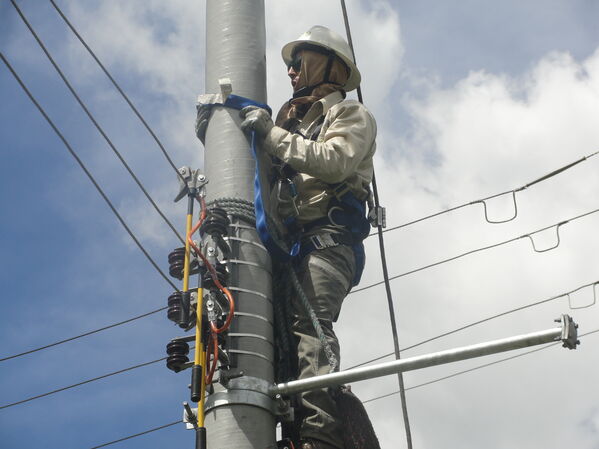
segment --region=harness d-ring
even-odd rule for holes
[[[343,212],[344,210],[342,207],[338,206],[332,206],[334,207],[330,208],[327,214],[329,220],[331,224],[335,227],[343,227],[343,225],[341,225],[335,222],[332,217],[332,213],[336,210],[339,210]]]

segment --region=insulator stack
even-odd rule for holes
[[[168,298],[167,318],[177,324],[183,329],[187,329],[190,323],[191,318],[190,314],[193,310],[190,306],[190,292],[173,292]]]
[[[181,292],[175,292],[169,296],[168,301],[168,305],[167,316],[169,320],[179,324],[182,308],[182,296]]]
[[[176,279],[181,280],[183,279],[184,266],[185,254],[185,247],[175,248],[168,256],[169,268],[169,274]],[[197,259],[192,257],[190,261],[190,275],[193,275],[199,273],[200,269]]]
[[[189,353],[190,348],[187,342],[179,340],[175,340],[168,343],[166,347],[166,350],[168,357],[166,362],[167,368],[175,372],[181,371],[183,367],[182,365],[190,361],[187,356]]]

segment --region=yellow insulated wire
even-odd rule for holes
[[[188,213],[186,219],[186,228],[185,251],[184,263],[183,282],[183,290],[184,292],[188,291],[189,287],[189,282],[190,260],[190,247],[189,238],[190,238],[189,234],[191,230],[192,226],[192,213]]]
[[[195,349],[194,365],[201,365],[201,372],[200,401],[198,402],[197,421],[198,427],[204,427],[204,411],[205,389],[206,363],[206,356],[202,339],[202,315],[201,311],[203,310],[203,288],[198,288],[197,292],[196,321]]]

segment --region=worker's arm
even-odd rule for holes
[[[336,106],[327,117],[327,122],[331,123],[326,129],[322,141],[313,141],[275,126],[270,129],[264,138],[263,146],[266,151],[289,165],[298,172],[307,174],[328,183],[336,183],[341,182],[355,172],[359,164],[367,157],[372,156],[373,146],[376,135],[376,124],[373,117],[365,107],[356,101],[347,101]]]

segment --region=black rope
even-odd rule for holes
[[[382,225],[377,223],[377,229],[383,274],[390,319],[396,359],[400,359],[400,352],[397,325],[396,321],[393,301],[388,272],[384,242]],[[401,402],[402,412],[408,449],[412,449],[412,440],[404,386],[403,373],[397,373]],[[345,0],[341,0],[341,4],[348,43],[352,52],[355,64],[356,61],[355,54]],[[375,173],[373,169],[372,183],[375,207],[377,212],[381,210]],[[363,104],[361,86],[357,86],[357,93],[359,102]]]
[[[22,20],[29,30],[51,63],[69,90],[75,98],[86,114],[130,175],[157,212],[171,229],[178,239],[184,244],[185,242],[176,229],[160,209],[154,201],[141,182],[134,173],[103,129],[98,123],[87,107],[83,102],[66,77],[52,57],[47,49],[35,31],[16,4],[14,0],[10,0]]]
[[[136,237],[118,212],[115,207],[91,174],[85,165],[73,149],[69,143],[33,96],[9,63],[1,52],[0,57],[24,91],[52,128],[57,135],[62,141],[70,153],[90,180],[96,189],[105,201],[114,214],[141,251],[156,270],[174,290],[178,291],[178,289],[160,268]]]

